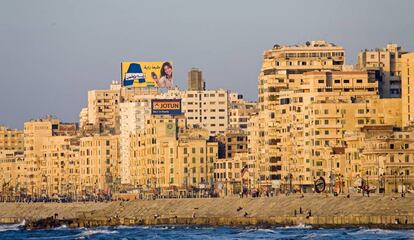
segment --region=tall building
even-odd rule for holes
[[[88,119],[88,123],[92,124],[98,127],[100,132],[109,131],[114,132],[119,132],[119,104],[121,100],[121,94],[119,89],[110,89],[108,90],[93,90],[88,92],[88,108],[87,113]]]
[[[402,48],[396,44],[387,44],[386,48],[378,49],[374,49],[361,51],[358,55],[358,59],[357,68],[361,70],[365,70],[372,74],[378,82],[379,92],[381,98],[401,98],[401,75],[400,62],[401,56],[404,52]]]
[[[402,125],[407,126],[412,125],[414,120],[414,84],[413,86],[414,78],[414,53],[403,54],[401,60],[401,74],[402,96]]]
[[[40,152],[40,168],[39,175],[41,182],[40,186],[36,186],[36,188],[40,189],[40,194],[50,196],[59,195],[63,195],[75,197],[77,195],[81,194],[80,190],[79,167],[80,167],[79,160],[79,138],[76,136],[51,136],[42,138],[42,146]]]
[[[188,73],[188,79],[187,90],[192,91],[201,91],[205,90],[205,84],[204,80],[202,76],[202,71],[196,68],[192,68]]]
[[[413,176],[414,167],[413,128],[408,128],[400,129],[390,125],[384,125],[382,126],[365,126],[358,132],[353,134],[353,138],[347,136],[346,163],[350,164],[349,169],[352,169],[352,174],[348,178],[348,186],[352,189],[358,187],[362,182],[379,193],[406,192],[412,190],[414,186],[414,174]]]
[[[225,158],[230,159],[234,158],[235,155],[239,153],[247,153],[248,151],[248,145],[247,132],[242,130],[242,129],[237,128],[233,129],[229,128],[226,132],[225,134],[217,136],[217,140],[222,144],[223,144],[223,151],[221,154],[219,149],[219,156]]]
[[[264,52],[264,58],[261,70],[258,79],[258,87],[259,97],[258,102],[259,116],[258,121],[264,123],[258,135],[262,139],[258,142],[262,145],[258,147],[260,151],[256,157],[257,165],[261,171],[259,176],[263,186],[270,188],[273,180],[282,180],[281,169],[281,157],[282,151],[280,147],[275,146],[280,144],[281,138],[281,130],[277,116],[277,107],[281,104],[280,95],[283,90],[291,89],[293,87],[299,88],[303,80],[303,73],[313,71],[319,71],[326,70],[337,71],[342,70],[345,60],[345,53],[343,47],[320,40],[299,45],[285,46],[276,45],[271,49]]]
[[[268,144],[280,150],[280,154],[272,161],[281,163],[281,167],[273,168],[281,173],[282,186],[292,191],[292,186],[301,185],[302,189],[310,191],[315,180],[321,177],[329,179],[335,174],[341,177],[345,173],[342,167],[344,159],[343,150],[345,145],[344,138],[346,132],[357,130],[367,125],[388,125],[401,126],[401,99],[380,99],[378,95],[377,83],[369,78],[367,72],[355,71],[317,71],[304,73],[302,77],[303,82],[300,87],[281,91],[279,95],[279,103],[275,112],[275,118],[278,124],[279,131],[277,138],[269,140]]]
[[[250,159],[248,153],[236,153],[233,158],[222,159],[218,159],[214,164],[214,178],[215,182],[216,190],[220,196],[234,195],[238,195],[243,191],[257,189],[257,182],[255,176],[255,168],[254,161]]]
[[[0,150],[0,183],[1,189],[0,189],[3,200],[8,197],[12,200],[14,196],[21,193],[26,191],[25,186],[26,169],[26,165],[24,159],[23,151],[9,150]]]
[[[143,129],[145,126],[146,121],[149,117],[150,111],[150,103],[145,101],[143,102],[125,102],[120,104],[120,160],[121,182],[123,184],[130,184],[130,171],[131,167],[130,163],[131,155],[130,157],[131,138],[131,134],[133,134],[137,131]]]
[[[240,129],[245,130],[247,129],[249,120],[251,115],[257,112],[257,103],[255,102],[250,102],[243,99],[243,95],[236,93],[229,93],[229,128],[234,129]]]
[[[11,129],[3,125],[0,125],[0,150],[10,150],[23,151],[24,147],[23,131],[15,129]]]
[[[40,196],[42,193],[42,181],[46,181],[42,177],[42,167],[45,166],[48,160],[44,155],[43,148],[45,145],[46,138],[54,136],[75,136],[77,133],[77,126],[73,123],[61,123],[59,119],[49,116],[36,120],[32,120],[24,123],[24,156],[27,170],[26,183],[25,183],[28,190],[28,194],[34,196],[32,195]]]
[[[228,101],[228,92],[225,90],[220,89],[216,90],[194,91],[186,91],[183,95],[182,104],[182,108],[184,113],[187,120],[187,124],[191,127],[197,126],[208,130],[210,135],[224,134],[228,126],[228,112],[229,108]]]
[[[218,155],[217,148],[217,142],[209,142],[208,130],[200,129],[193,129],[187,128],[185,121],[185,117],[181,115],[176,116],[166,115],[153,115],[148,121],[144,129],[138,131],[132,135],[131,148],[131,181],[136,188],[140,189],[144,195],[153,194],[171,195],[172,194],[186,194],[192,189],[206,190],[211,188],[213,181],[213,164],[216,160]]]
[[[80,183],[79,187],[82,195],[107,194],[114,190],[119,189],[120,184],[119,157],[119,135],[111,135],[103,134],[101,135],[97,135],[80,138],[79,157],[80,164],[79,173]]]

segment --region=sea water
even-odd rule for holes
[[[302,225],[297,226],[266,228],[246,227],[217,227],[195,226],[128,226],[108,227],[86,228],[68,228],[64,226],[59,228],[48,230],[23,230],[21,224],[15,224],[13,225],[0,225],[0,239],[4,240],[9,239],[100,239],[104,240],[109,239],[171,239],[177,240],[182,239],[333,239],[337,240],[342,239],[414,239],[414,230],[388,230],[378,229],[356,228],[323,229]]]

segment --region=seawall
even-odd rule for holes
[[[414,196],[409,195],[405,198],[388,196],[373,196],[369,197],[355,196],[348,198],[344,196],[306,195],[302,198],[298,195],[263,198],[220,198],[198,199],[171,199],[141,200],[129,202],[87,203],[0,203],[0,223],[18,223],[24,221],[34,221],[57,215],[57,219],[68,221],[70,227],[84,227],[108,225],[132,225],[181,224],[216,225],[293,225],[303,224],[316,226],[333,227],[356,226],[370,226],[386,228],[405,228],[414,229]],[[302,207],[302,214],[299,213]],[[401,224],[396,224],[397,220]]]

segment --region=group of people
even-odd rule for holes
[[[294,214],[295,218],[298,214],[300,215],[304,214],[302,207],[301,208],[300,206],[299,211],[298,213],[296,209],[294,209]],[[309,208],[306,212],[306,218],[308,218],[312,216],[311,208],[310,210]]]

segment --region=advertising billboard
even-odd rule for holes
[[[171,62],[121,62],[121,75],[122,85],[125,87],[151,87],[168,88],[172,88],[173,84],[173,68]]]
[[[155,99],[151,100],[151,113],[154,115],[178,115],[182,114],[181,109],[181,99]]]

